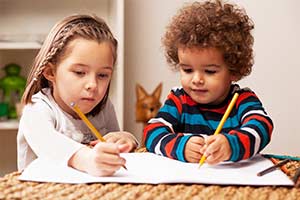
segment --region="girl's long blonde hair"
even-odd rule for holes
[[[72,15],[65,18],[58,22],[51,30],[43,44],[38,54],[35,59],[29,74],[26,87],[22,97],[22,104],[24,105],[32,102],[31,98],[35,94],[40,91],[44,88],[51,86],[47,79],[43,75],[42,73],[46,66],[50,63],[54,66],[57,64],[64,55],[66,47],[71,40],[77,38],[82,38],[90,40],[94,40],[100,43],[105,41],[109,41],[112,45],[113,54],[114,60],[114,64],[116,63],[118,42],[114,37],[104,20],[94,15],[82,15],[78,14],[76,15]],[[89,113],[93,115],[98,113],[107,100],[109,91],[109,86],[105,95],[101,102]]]

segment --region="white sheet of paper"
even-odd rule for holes
[[[39,158],[32,162],[24,171],[19,178],[21,180],[43,182],[68,183],[82,183],[105,182],[132,183],[145,183],[149,184],[170,183],[193,183],[208,184],[231,185],[279,185],[292,186],[293,182],[280,170],[278,169],[261,177],[257,176],[257,173],[273,165],[271,161],[260,156],[259,155],[251,159],[235,163],[223,163],[214,166],[203,164],[200,169],[196,163],[185,163],[150,153],[126,153],[121,155],[126,159],[126,165],[128,171],[122,168],[112,176],[108,177],[95,177],[66,166],[62,164],[55,163],[49,160]]]

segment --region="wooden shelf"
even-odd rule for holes
[[[25,49],[40,49],[41,45],[40,43],[36,42],[0,42],[0,49],[3,50],[8,50]]]
[[[0,130],[17,130],[19,125],[19,121],[17,120],[8,120],[6,121],[0,121]]]

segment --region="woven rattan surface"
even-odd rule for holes
[[[125,199],[131,199],[135,200],[142,199],[207,199],[230,199],[265,200],[263,199],[275,200],[279,199],[292,200],[300,199],[300,187],[271,187],[273,186],[263,187],[235,186],[220,186],[212,185],[190,184],[161,184],[157,185],[141,184],[94,183],[95,184],[67,184],[47,183],[23,182],[18,180],[19,172],[13,172],[0,178],[0,199],[41,199],[45,200],[50,199],[70,199],[74,200],[85,199],[91,200],[96,199],[116,199],[120,200]],[[289,171],[289,177],[293,177],[297,168],[300,167],[300,162],[295,161],[291,161],[285,165]]]

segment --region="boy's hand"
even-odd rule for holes
[[[206,157],[206,161],[205,162],[212,165],[229,159],[231,155],[232,152],[231,151],[230,145],[226,137],[222,134],[217,134],[219,135],[214,135],[207,137],[205,141],[205,145],[201,148],[200,152]]]
[[[184,150],[184,154],[185,158],[188,162],[195,163],[199,162],[200,159],[202,155],[202,153],[200,153],[200,149],[203,147],[204,143],[204,139],[202,137],[196,136],[192,136],[187,142]]]

